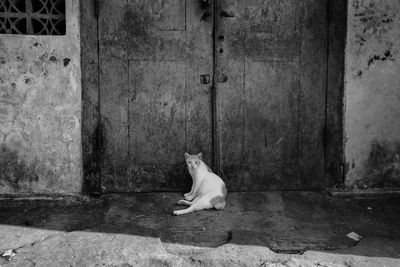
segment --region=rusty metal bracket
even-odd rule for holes
[[[200,78],[200,82],[203,84],[209,84],[210,82],[210,75],[208,74],[204,74],[206,75],[201,75]]]
[[[217,83],[223,83],[227,82],[228,78],[227,75],[226,75],[222,73],[221,73],[217,75]]]

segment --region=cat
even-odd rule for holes
[[[195,155],[190,155],[185,152],[185,158],[188,169],[193,181],[191,191],[185,194],[184,195],[185,200],[179,200],[177,204],[190,206],[188,208],[181,210],[176,210],[172,213],[175,215],[180,215],[201,210],[214,208],[217,210],[224,209],[226,205],[226,198],[227,192],[225,184],[219,176],[213,173],[209,167],[202,161],[202,153]]]

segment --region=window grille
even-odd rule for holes
[[[0,0],[0,34],[18,34],[41,35],[65,35],[66,31],[65,6],[65,0]]]

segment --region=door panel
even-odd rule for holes
[[[246,116],[245,125],[246,133],[245,131],[246,157],[249,164],[261,165],[266,162],[274,163],[295,161],[298,157],[297,136],[297,132],[292,130],[297,128],[298,122],[298,77],[292,74],[298,72],[297,62],[272,62],[268,65],[263,62],[247,62],[246,67],[245,88],[246,95],[245,100],[245,112]]]
[[[101,177],[102,187],[109,187],[126,186],[128,181],[127,177],[129,148],[128,123],[128,74],[126,70],[128,67],[128,62],[121,59],[110,56],[105,60],[100,59],[101,63],[100,88],[100,121],[103,127],[102,133],[104,141],[103,145],[104,147],[101,157]]]
[[[130,156],[131,164],[146,165],[146,164],[159,165],[173,164],[182,160],[182,155],[176,152],[185,150],[185,62],[179,61],[129,61],[129,73],[130,81],[129,86],[132,91],[132,97],[129,104],[129,110],[130,150],[133,154]]]
[[[281,188],[281,186],[293,185],[298,182],[298,167],[297,163],[298,155],[297,137],[298,117],[298,90],[299,80],[297,75],[292,75],[298,73],[298,62],[280,61],[261,62],[247,61],[245,73],[245,128],[244,140],[245,152],[245,165],[250,177],[244,180],[242,187],[257,190],[260,188]],[[283,179],[285,183],[280,184]]]
[[[326,117],[327,67],[327,46],[327,29],[328,27],[327,10],[328,1],[304,0],[301,12],[301,33],[300,82],[299,108],[301,111],[299,114],[299,160],[301,181],[300,188],[324,188],[328,183],[324,170],[325,158],[323,137]]]
[[[101,2],[99,18],[100,70],[100,115],[103,128],[103,146],[101,176],[103,192],[173,191],[188,190],[190,182],[184,163],[184,152],[197,153],[202,151],[209,162],[211,155],[211,84],[201,84],[200,74],[212,76],[212,20],[201,20],[205,11],[200,1],[174,1],[170,0],[156,1],[133,1],[115,0]]]
[[[129,149],[130,153],[129,158],[130,173],[132,186],[149,190],[166,187],[166,181],[171,186],[173,181],[167,180],[176,178],[167,176],[171,173],[185,177],[185,173],[178,173],[182,168],[182,153],[185,149],[185,90],[185,61],[129,61],[129,71],[131,96],[129,104]]]
[[[322,141],[325,111],[326,73],[327,21],[326,17],[327,1],[313,0],[288,0],[282,1],[272,0],[266,1],[252,0],[250,1],[217,1],[217,30],[218,41],[216,49],[217,77],[225,77],[217,82],[221,173],[224,179],[228,182],[228,189],[235,190],[306,189],[324,186],[324,153]]]

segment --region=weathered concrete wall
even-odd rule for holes
[[[0,193],[21,193],[36,192],[59,193],[75,193],[80,192],[82,183],[81,144],[81,92],[79,17],[79,0],[66,0],[67,36],[0,35]]]
[[[400,186],[400,36],[400,1],[378,0],[349,0],[347,45],[346,52],[345,116],[345,133],[346,137],[345,152],[348,170],[345,182],[349,186],[369,187]]]

